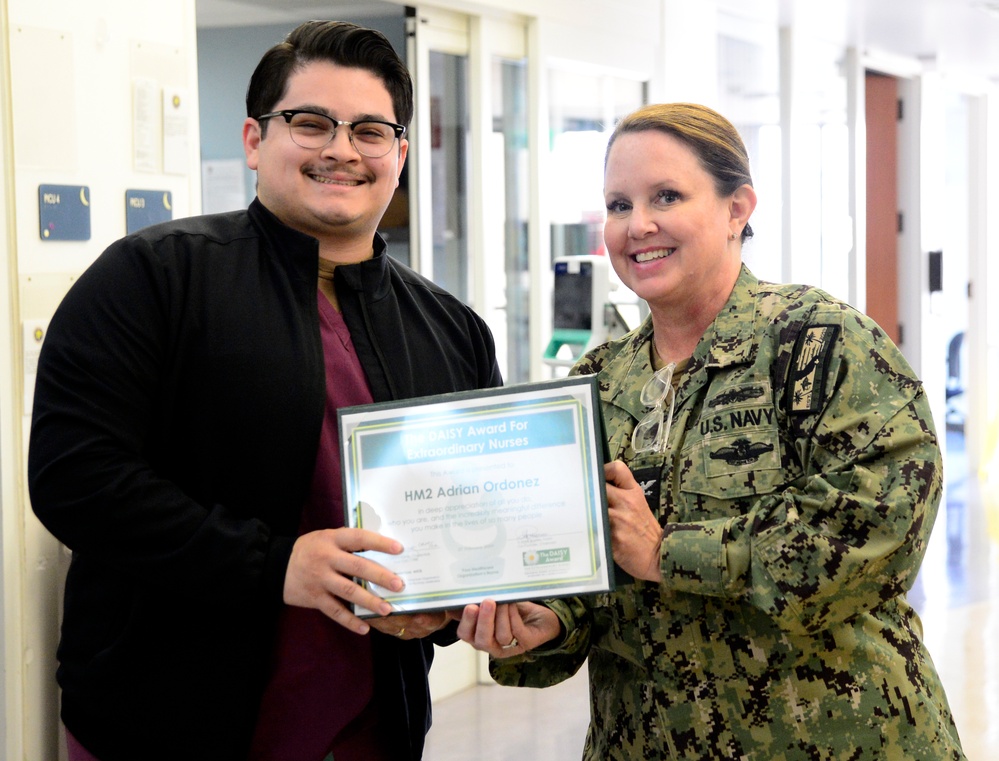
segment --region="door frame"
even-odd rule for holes
[[[989,270],[987,254],[990,244],[987,208],[988,189],[998,187],[996,159],[988,164],[989,111],[995,117],[999,102],[985,82],[945,80],[936,72],[926,71],[920,61],[889,55],[866,55],[861,62],[864,69],[896,77],[904,115],[899,124],[898,165],[898,206],[905,222],[899,236],[899,322],[905,327],[900,348],[924,384],[943,449],[946,454],[945,419],[946,370],[942,362],[930,361],[940,353],[940,341],[933,328],[929,287],[929,251],[942,247],[938,231],[946,222],[935,219],[934,188],[938,181],[930,170],[939,147],[930,137],[938,128],[940,94],[947,89],[969,97],[969,208],[968,271],[972,289],[969,300],[968,329],[965,339],[968,361],[968,412],[965,433],[969,472],[975,473],[980,466],[989,424],[999,413],[996,403],[989,404],[987,382],[999,365],[999,332],[994,325],[996,310],[989,310],[987,294],[996,269]],[[866,172],[860,160],[856,170]]]

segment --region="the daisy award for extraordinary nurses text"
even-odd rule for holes
[[[487,598],[509,601],[607,591],[612,585],[604,493],[600,435],[594,388],[589,379],[569,379],[415,400],[405,404],[369,405],[340,411],[347,525],[373,530],[400,541],[406,550],[400,556],[364,553],[404,578],[406,587],[400,594],[372,585],[370,589],[392,603],[397,613],[458,607]]]

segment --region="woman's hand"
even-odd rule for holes
[[[450,611],[449,615],[459,621],[457,632],[460,639],[496,658],[505,658],[521,654],[556,638],[562,630],[561,623],[555,613],[545,606],[529,602],[497,605],[495,601],[486,598],[480,605],[469,605],[460,611]]]
[[[376,618],[367,618],[367,622],[373,629],[405,640],[423,638],[441,629],[449,623],[448,615],[442,611],[425,613],[405,614]]]
[[[660,560],[660,547],[662,540],[662,529],[649,507],[643,491],[628,467],[622,461],[615,461],[604,465],[613,557],[620,567],[636,578],[657,582],[661,581]]]

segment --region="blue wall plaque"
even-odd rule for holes
[[[43,241],[62,240],[88,241],[91,236],[91,224],[89,190],[89,186],[59,185],[39,185],[39,204],[40,236]]]
[[[126,233],[130,234],[145,227],[172,219],[172,195],[170,191],[128,189],[125,194],[126,214]]]

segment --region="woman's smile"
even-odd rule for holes
[[[635,253],[631,256],[636,263],[643,263],[659,259],[667,258],[675,252],[676,248],[655,248]]]

